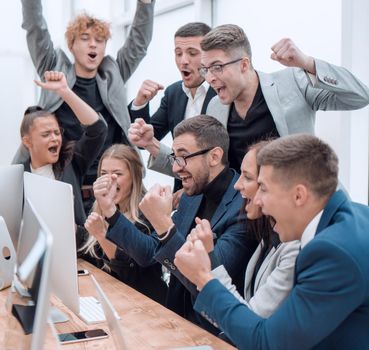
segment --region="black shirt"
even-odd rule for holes
[[[121,128],[106,108],[103,102],[97,85],[96,78],[85,78],[77,77],[76,82],[72,89],[77,95],[97,112],[101,114],[107,123],[108,127],[108,132],[102,151],[88,171],[85,177],[84,184],[92,184],[96,178],[98,162],[103,152],[114,143],[121,143],[128,144],[127,138],[122,131]],[[83,133],[83,128],[71,108],[64,102],[56,111],[55,113],[60,123],[64,130],[64,137],[65,141],[75,140],[79,140]]]
[[[210,183],[206,185],[203,191],[203,198],[197,214],[198,217],[202,219],[206,219],[210,221],[219,205],[221,201],[223,196],[228,188],[230,183],[232,180],[234,175],[233,174],[229,167],[225,167],[220,174],[217,175]]]
[[[239,172],[242,161],[248,147],[254,143],[265,139],[279,136],[275,123],[264,98],[261,88],[259,84],[252,103],[245,117],[241,118],[236,111],[234,103],[232,103],[229,117],[227,127],[230,139],[229,158],[230,167]]]

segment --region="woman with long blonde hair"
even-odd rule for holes
[[[81,249],[85,254],[86,260],[93,260],[96,265],[108,271],[114,276],[139,291],[164,305],[167,286],[162,279],[162,272],[161,265],[158,263],[148,267],[141,267],[121,249],[105,238],[106,233],[109,225],[101,214],[101,210],[95,201],[92,210],[85,223],[85,227],[89,235],[87,242]],[[115,144],[106,150],[101,157],[98,168],[98,177],[107,174],[115,174],[117,177],[117,193],[114,200],[117,207],[122,214],[139,228],[143,232],[147,234],[151,234],[151,227],[140,211],[138,205],[144,195],[146,190],[142,181],[144,168],[138,153],[131,147],[121,144]]]

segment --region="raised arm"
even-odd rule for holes
[[[54,69],[56,62],[56,55],[47,25],[42,13],[42,7],[41,0],[22,0],[22,9],[23,17],[22,28],[27,31],[27,42],[28,48],[31,58],[39,76],[42,77],[45,71]]]
[[[117,60],[122,78],[125,83],[128,80],[146,54],[148,46],[151,41],[153,32],[153,26],[154,8],[155,0],[138,0],[134,19],[127,39],[122,47],[118,52],[117,56]]]
[[[94,124],[99,118],[99,116],[95,110],[93,109],[86,103],[68,87],[66,79],[64,73],[55,71],[46,71],[44,75],[45,82],[35,81],[36,84],[42,88],[47,90],[52,91],[59,95],[69,106],[77,117],[81,124],[88,126]]]
[[[271,58],[288,67],[300,68],[309,75],[309,78],[303,77],[300,70],[295,70],[295,81],[306,100],[313,110],[353,110],[362,108],[369,104],[369,88],[364,84],[348,70],[343,67],[337,66],[310,56],[302,52],[291,39],[285,37],[272,46],[272,51]]]

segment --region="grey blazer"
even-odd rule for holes
[[[365,107],[369,102],[369,89],[351,73],[345,68],[333,65],[315,58],[316,70],[316,76],[308,75],[304,70],[297,68],[288,68],[272,73],[257,72],[264,97],[275,123],[280,136],[298,133],[307,133],[314,134],[316,111],[321,110],[353,110]],[[149,158],[149,168],[173,176],[167,155],[171,153],[171,149],[165,145],[161,145],[159,154],[155,159]],[[206,114],[213,116],[223,123],[226,127],[230,110],[230,105],[222,105],[217,95],[209,103]]]
[[[116,60],[110,56],[105,56],[99,67],[96,79],[101,98],[105,106],[126,135],[131,122],[127,106],[127,101],[124,84],[130,77],[146,54],[148,45],[152,39],[154,2],[147,4],[138,1],[135,15],[128,38],[118,52]],[[68,86],[72,88],[76,81],[75,67],[63,50],[54,47],[42,10],[41,0],[22,0],[23,19],[22,28],[27,31],[27,42],[30,55],[38,74],[42,78],[46,70],[62,71],[66,76]],[[52,112],[58,109],[64,101],[59,96],[52,92],[42,89],[39,105]],[[21,146],[12,162],[23,161],[28,158],[28,152]]]
[[[293,286],[294,278],[294,270],[296,257],[299,253],[300,241],[290,241],[292,242],[282,243],[276,248],[272,248],[263,261],[256,276],[254,288],[254,295],[252,298],[251,283],[253,274],[261,249],[261,243],[259,245],[248,263],[245,275],[245,281],[244,298],[241,297],[223,265],[218,267],[212,271],[213,276],[219,280],[239,301],[247,305],[250,309],[263,318],[267,318],[276,311],[279,306],[288,295]]]

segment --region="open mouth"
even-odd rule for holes
[[[53,154],[57,154],[58,152],[58,147],[56,146],[52,146],[48,148],[48,151]]]
[[[186,184],[192,177],[193,176],[188,175],[186,176],[180,176],[181,182],[182,180],[182,185]]]
[[[95,59],[97,55],[96,53],[89,53],[88,55],[91,59]]]
[[[181,71],[184,77],[187,78],[192,74],[190,73],[192,72],[183,70]]]

